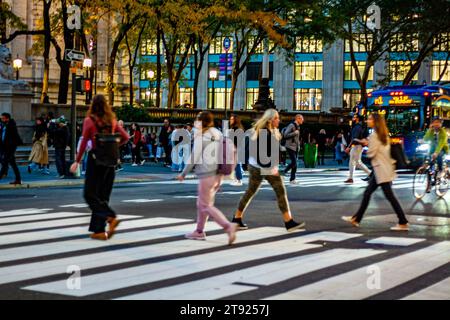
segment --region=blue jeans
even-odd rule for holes
[[[242,164],[238,163],[239,164],[236,164],[235,170],[235,174],[236,180],[242,180],[243,176]]]

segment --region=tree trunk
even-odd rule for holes
[[[201,67],[200,66],[200,71],[198,67],[199,60],[199,56],[201,50],[197,52],[194,52],[194,57],[195,71],[193,89],[193,108],[195,109],[197,108],[198,100],[198,87]]]
[[[156,88],[156,106],[157,108],[161,108],[161,81],[162,75],[161,54],[161,32],[159,27],[157,27],[157,57]]]
[[[233,71],[232,80],[232,85],[231,87],[229,109],[230,111],[234,110],[234,100],[237,83],[239,75],[240,74],[235,71]],[[225,91],[225,95],[226,97],[226,93]],[[224,80],[227,81],[227,79]]]
[[[113,45],[109,59],[108,67],[107,72],[107,76],[106,87],[108,95],[109,103],[112,107],[114,104],[114,76],[115,62],[118,52],[119,47],[121,40],[116,39],[113,44]]]
[[[51,42],[51,37],[50,14],[50,7],[52,2],[44,0],[43,3],[44,8],[43,13],[45,34],[44,39],[44,51],[43,55],[44,61],[44,69],[43,82],[41,96],[41,104],[44,98],[44,93],[48,94],[49,80],[50,67],[49,58]]]
[[[70,68],[70,62],[65,61],[64,52],[62,52],[62,60],[59,64],[61,70],[60,71],[59,87],[58,98],[58,104],[67,104],[67,99],[69,86]],[[61,3],[62,18],[64,22],[64,41],[65,49],[72,49],[74,44],[73,43],[73,35],[71,31],[67,27],[66,21],[68,17],[67,12],[67,0],[62,0]]]

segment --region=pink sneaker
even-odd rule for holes
[[[196,230],[191,233],[186,234],[185,237],[185,238],[193,240],[206,240],[206,236],[205,232],[203,232],[201,233]]]
[[[229,227],[228,227],[226,231],[228,235],[229,239],[228,244],[230,245],[234,243],[236,239],[236,233],[238,229],[238,224],[234,223],[231,223]]]

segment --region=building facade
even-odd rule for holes
[[[295,50],[288,59],[283,51],[270,54],[270,84],[272,97],[278,109],[291,111],[314,112],[328,112],[334,108],[352,108],[359,102],[361,91],[351,64],[349,43],[341,40],[325,47],[321,41],[313,38],[298,39]],[[219,35],[211,45],[201,73],[198,94],[198,109],[224,109],[225,97],[229,98],[232,76],[228,76],[227,94],[225,94],[225,77],[221,69],[218,79],[213,82],[208,76],[211,69],[219,70],[220,59],[226,54],[222,44],[224,37]],[[401,48],[392,48],[370,70],[367,86],[369,92],[383,84],[400,85],[409,68],[410,60],[414,56],[415,52],[404,53]],[[262,45],[251,58],[250,62],[239,77],[235,97],[234,110],[252,110],[258,95],[259,79],[263,58],[263,50]],[[437,47],[431,58],[424,61],[413,81],[418,84],[435,83],[442,73],[441,81],[450,81],[450,66],[446,67],[449,53],[447,44]],[[184,71],[183,78],[179,84],[179,105],[193,104],[193,91],[194,67],[191,62]],[[140,71],[139,87],[139,94],[141,100],[155,101],[154,81],[149,81],[147,68]],[[150,65],[155,64],[157,60],[155,43],[151,41],[144,41],[141,52],[142,59]],[[354,49],[357,62],[362,74],[367,56],[363,46],[354,41]],[[167,91],[163,87],[162,102],[161,106],[164,107],[167,100]],[[450,33],[444,35],[450,42]]]

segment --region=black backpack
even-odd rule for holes
[[[93,158],[95,159],[96,165],[100,166],[109,167],[114,167],[118,165],[120,158],[120,152],[119,148],[121,139],[121,135],[117,133],[114,133],[115,129],[115,125],[111,126],[99,127],[93,118],[93,120],[97,128],[98,133],[95,136],[96,147],[93,151]]]

